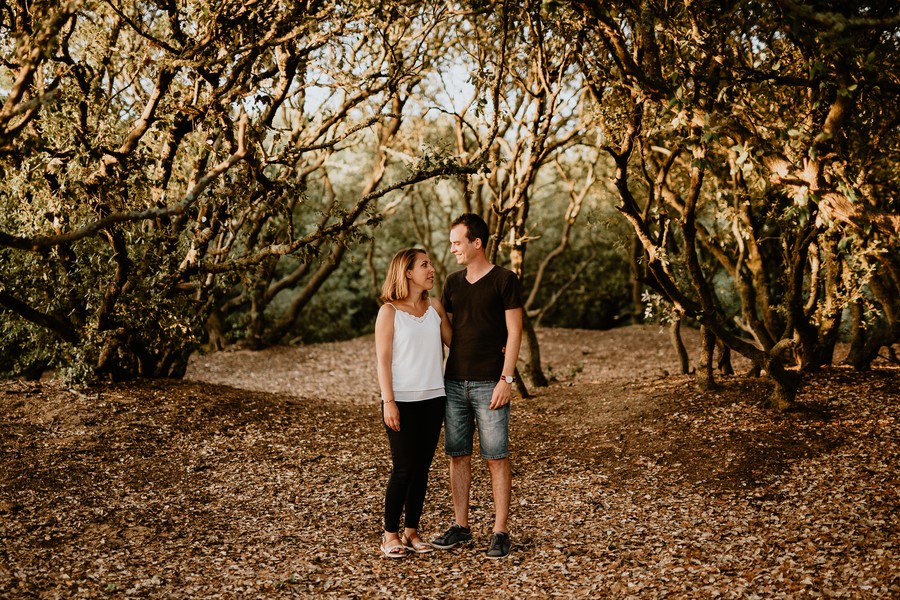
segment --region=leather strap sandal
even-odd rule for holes
[[[407,550],[419,554],[429,553],[434,551],[436,549],[431,544],[420,539],[414,541],[404,535],[400,538],[403,545]]]
[[[379,548],[386,557],[394,559],[405,558],[407,555],[407,548],[400,539],[389,541],[383,538],[383,541]]]

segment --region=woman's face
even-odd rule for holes
[[[429,290],[433,288],[434,284],[434,276],[435,270],[427,254],[423,253],[418,253],[413,264],[411,269],[407,270],[407,277],[411,283],[425,290]]]

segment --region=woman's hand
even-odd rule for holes
[[[400,431],[400,416],[399,409],[395,401],[391,400],[392,401],[385,401],[383,405],[384,421],[387,427],[395,431]]]

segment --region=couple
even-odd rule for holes
[[[468,518],[474,426],[478,428],[481,456],[487,460],[491,477],[495,514],[493,534],[485,557],[495,559],[507,557],[511,546],[507,525],[511,493],[511,473],[508,455],[509,405],[522,332],[522,291],[515,273],[490,263],[485,254],[489,233],[484,219],[469,212],[454,220],[450,233],[451,251],[465,268],[448,276],[440,303],[427,294],[434,284],[434,269],[425,251],[414,249],[400,251],[391,261],[382,293],[383,304],[376,320],[375,335],[378,379],[382,397],[382,413],[394,464],[386,490],[382,552],[392,558],[450,548],[472,539]],[[450,476],[455,522],[442,536],[427,544],[417,532],[423,508],[431,463],[445,418],[445,451],[450,459]],[[444,342],[450,348],[445,374],[441,374]],[[400,518],[405,508],[404,531],[400,532]]]

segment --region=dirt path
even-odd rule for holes
[[[293,347],[279,347],[257,352],[240,350],[193,357],[185,379],[281,395],[322,399],[335,404],[369,405],[377,399],[378,391],[374,360],[374,338],[370,335],[344,342]],[[565,385],[585,384],[624,386],[630,382],[664,378],[679,371],[679,365],[670,345],[667,332],[655,326],[641,326],[604,331],[543,329],[539,331],[543,365],[548,377]],[[686,344],[696,343],[696,334],[689,330],[685,333]],[[746,368],[746,361],[736,360],[736,366]],[[536,394],[541,395],[542,390],[532,390]]]
[[[512,516],[513,554],[500,564],[482,559],[492,517],[487,471],[476,461],[470,517],[477,541],[471,546],[396,563],[377,554],[383,488],[389,462],[377,408],[371,337],[337,344],[197,357],[184,382],[149,381],[72,392],[53,382],[0,381],[0,597],[143,597],[526,598],[565,597],[886,598],[900,595],[897,570],[900,511],[897,475],[900,455],[898,369],[884,365],[863,375],[837,367],[808,380],[796,412],[780,416],[758,407],[768,388],[764,382],[730,377],[715,394],[700,395],[678,370],[665,333],[645,326],[602,332],[542,330],[544,361],[556,381],[530,398],[514,401],[512,446],[515,489]],[[422,530],[428,538],[452,520],[445,462],[436,461]]]

